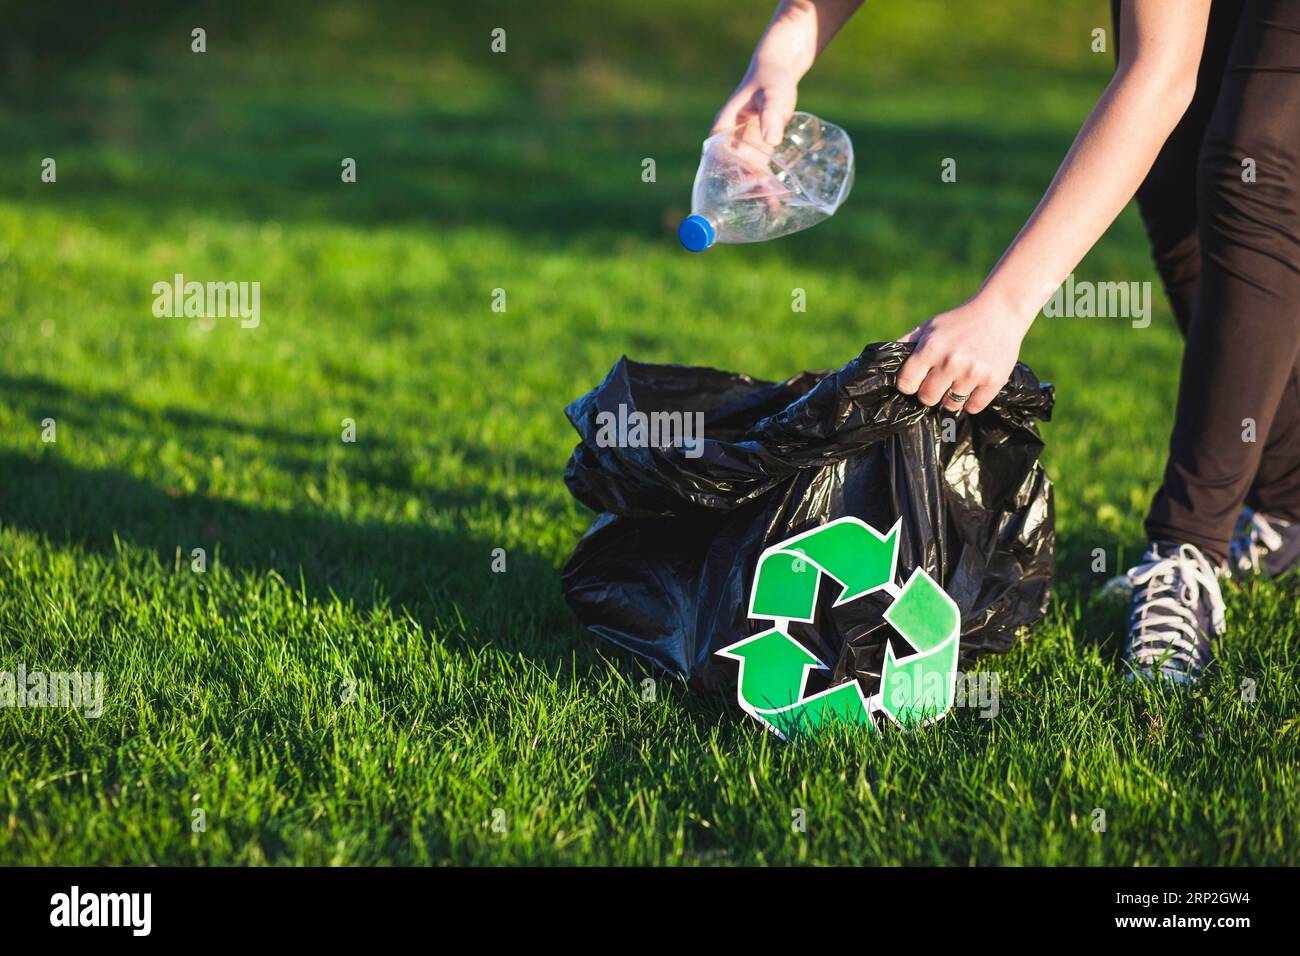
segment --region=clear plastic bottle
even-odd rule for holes
[[[687,250],[702,251],[717,242],[740,243],[761,241],[800,231],[832,215],[849,195],[854,177],[853,147],[844,129],[804,112],[796,112],[786,126],[781,143],[774,147],[763,140],[757,118],[705,140],[692,194],[692,213],[679,226],[678,237]]]

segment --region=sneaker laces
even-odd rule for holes
[[[1134,587],[1132,619],[1128,656],[1133,663],[1143,668],[1159,667],[1167,662],[1178,664],[1184,673],[1193,674],[1198,670],[1202,642],[1209,639],[1199,626],[1196,613],[1203,590],[1210,597],[1214,630],[1222,631],[1226,612],[1213,567],[1191,546],[1184,544],[1165,556],[1156,556],[1129,571],[1129,577]]]
[[[1270,554],[1284,547],[1284,541],[1274,522],[1280,527],[1287,527],[1288,523],[1278,519],[1270,519],[1247,508],[1242,514],[1237,533],[1230,545],[1230,557],[1233,565],[1240,573],[1259,574],[1263,569],[1263,561]]]

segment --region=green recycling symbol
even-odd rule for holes
[[[879,712],[906,729],[941,719],[953,706],[959,645],[960,612],[954,600],[922,569],[917,567],[902,587],[895,584],[899,522],[884,536],[861,520],[850,515],[768,547],[759,557],[750,597],[749,618],[772,621],[771,628],[715,652],[739,661],[738,700],[744,710],[783,739],[839,722],[877,728],[873,715]],[[804,696],[809,671],[827,667],[788,634],[789,622],[812,623],[822,578],[829,577],[842,587],[834,607],[881,590],[894,598],[883,616],[914,651],[900,659],[887,644],[879,691],[867,699],[856,679]]]

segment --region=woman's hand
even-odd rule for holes
[[[762,139],[771,146],[778,145],[795,108],[797,84],[835,34],[864,0],[781,0],[755,50],[745,77],[715,118],[712,130],[714,134],[757,118]]]
[[[938,314],[911,331],[899,341],[916,343],[915,350],[902,366],[897,379],[897,389],[904,394],[916,394],[924,404],[931,406],[942,401],[942,408],[952,411],[966,410],[973,414],[982,411],[995,397],[1008,380],[1017,360],[1021,343],[1029,325],[1011,310],[976,297],[955,309]],[[964,402],[952,401],[950,392],[970,397]]]
[[[757,117],[763,141],[774,147],[780,143],[784,130],[794,111],[797,98],[797,76],[788,66],[774,62],[760,62],[756,60],[751,65],[744,78],[716,116],[711,131],[711,135],[745,123]]]

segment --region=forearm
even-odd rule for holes
[[[788,71],[797,79],[802,78],[836,33],[861,5],[864,0],[782,0],[757,45],[753,57],[753,64],[777,66]]]
[[[1003,303],[1027,330],[1041,307],[1118,216],[1142,182],[1164,143],[1185,110],[1192,91],[1178,80],[1127,72],[1117,74],[1085,123],[1039,205],[986,280],[980,293]]]

